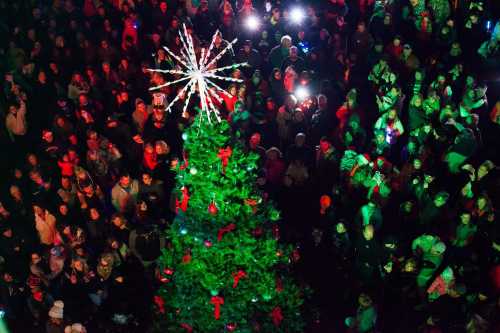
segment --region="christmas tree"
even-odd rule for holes
[[[166,235],[170,245],[160,258],[158,276],[161,285],[155,299],[155,306],[157,314],[156,332],[244,332],[302,332],[302,323],[300,309],[302,302],[302,293],[289,276],[289,268],[295,257],[291,248],[282,246],[279,242],[279,213],[256,188],[258,155],[245,152],[240,142],[234,138],[229,124],[224,121],[203,121],[204,114],[200,114],[193,125],[183,134],[184,144],[183,159],[177,163],[176,207],[177,215]]]

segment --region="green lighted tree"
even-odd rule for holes
[[[300,310],[302,303],[302,293],[289,276],[289,268],[294,256],[291,248],[282,246],[277,242],[279,213],[272,204],[266,201],[256,188],[257,154],[248,154],[234,137],[227,122],[207,122],[198,117],[195,123],[184,134],[184,157],[176,166],[177,175],[176,200],[177,216],[166,234],[171,244],[160,257],[158,275],[161,285],[155,300],[157,313],[156,332],[238,332],[242,333],[259,332],[302,332],[302,323]]]

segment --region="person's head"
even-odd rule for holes
[[[152,144],[148,143],[144,146],[144,150],[145,154],[154,154],[155,152],[155,148]]]
[[[298,133],[295,137],[295,145],[299,147],[301,147],[305,145],[306,139],[306,135],[303,133]]]
[[[362,233],[365,240],[372,240],[374,236],[374,229],[373,225],[369,224],[363,228],[363,229]]]
[[[153,180],[152,175],[150,173],[146,172],[145,172],[143,173],[142,174],[142,180],[145,185],[151,185]]]
[[[319,144],[320,150],[323,153],[325,153],[329,151],[332,146],[330,141],[325,137],[322,137]]]
[[[476,201],[476,205],[478,209],[483,210],[487,208],[488,207],[488,203],[489,201],[486,195],[479,195]]]
[[[275,147],[272,147],[266,151],[266,153],[267,159],[272,161],[277,160],[280,158],[281,158],[281,153],[279,149]]]
[[[402,207],[403,212],[407,213],[407,214],[411,212],[413,209],[414,205],[412,201],[410,200],[403,202]]]
[[[318,107],[321,111],[322,110],[326,109],[328,104],[328,100],[326,96],[327,95],[320,94],[318,97]]]
[[[385,13],[383,20],[383,24],[386,25],[391,25],[392,23],[392,17],[390,13]]]
[[[412,51],[412,47],[408,44],[405,44],[403,50],[403,54],[406,58],[407,57],[411,55],[413,50]]]
[[[412,97],[411,101],[411,105],[412,105],[417,108],[420,108],[422,106],[423,102],[423,98],[421,94],[416,94]]]
[[[42,259],[39,253],[35,252],[34,251],[31,255],[31,263],[36,264],[40,263],[42,260]]]
[[[119,185],[124,188],[128,188],[131,182],[131,179],[129,174],[127,173],[122,173],[124,174],[120,175],[119,181]]]
[[[261,137],[260,133],[256,132],[251,135],[249,142],[250,147],[254,149],[260,145],[261,141]]]
[[[495,166],[493,162],[489,160],[487,160],[481,164],[478,169],[477,174],[477,179],[479,180],[486,176],[489,172],[490,171],[495,168]]]
[[[361,21],[359,22],[358,22],[356,30],[360,33],[364,33],[366,30],[366,26],[364,22],[365,21]]]
[[[276,105],[274,101],[270,96],[268,99],[267,97],[266,104],[266,110],[269,111],[275,111],[276,107]]]
[[[22,194],[20,188],[16,185],[11,185],[9,189],[9,192],[12,197],[16,200],[21,200],[22,198]]]
[[[447,202],[449,198],[449,193],[445,192],[446,191],[441,191],[435,195],[433,201],[435,206],[439,208],[445,205]]]
[[[337,223],[335,228],[337,233],[339,234],[343,234],[347,231],[345,226],[344,223],[340,222],[338,223]]]
[[[111,221],[114,226],[120,228],[124,226],[125,226],[126,222],[124,216],[120,214],[116,214],[112,216]]]
[[[156,154],[160,155],[164,155],[169,153],[170,151],[170,147],[165,141],[161,140],[155,142],[155,150]]]
[[[6,225],[7,226],[3,226],[2,231],[2,233],[3,237],[8,238],[12,238],[13,233],[12,232],[12,228],[10,226]]]
[[[250,40],[246,40],[243,46],[243,49],[245,53],[249,54],[252,50],[252,41]]]
[[[388,111],[387,118],[390,120],[395,120],[397,117],[397,111],[395,109],[391,109]]]
[[[295,46],[291,46],[289,50],[289,52],[290,58],[295,59],[299,58],[298,57],[298,48]]]
[[[286,35],[281,37],[280,43],[283,48],[289,49],[292,45],[292,38],[288,35]]]
[[[161,11],[161,12],[165,13],[167,11],[168,7],[167,2],[165,1],[161,1],[159,7]]]
[[[64,216],[66,216],[68,214],[69,210],[68,206],[66,205],[68,204],[63,203],[61,204],[60,204],[58,209],[60,214]]]
[[[471,214],[468,212],[462,212],[460,215],[460,223],[466,225],[468,225],[470,223],[471,219]]]
[[[106,61],[105,60],[102,64],[102,68],[103,72],[107,74],[108,73],[110,72],[111,66],[110,68],[110,63]]]
[[[393,46],[398,47],[400,47],[401,43],[401,41],[400,37],[396,36],[393,40]]]
[[[413,162],[413,168],[416,170],[420,170],[422,167],[422,162],[419,158],[415,158]]]

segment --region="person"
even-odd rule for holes
[[[41,244],[48,246],[54,245],[58,237],[58,232],[56,228],[56,220],[54,216],[46,209],[37,204],[33,204],[33,209],[35,221],[35,225]]]
[[[286,35],[282,37],[281,36],[280,44],[272,48],[270,52],[269,53],[269,61],[273,68],[280,68],[286,58],[287,57],[288,57],[290,53],[289,49],[291,48],[292,44],[292,39],[290,36]]]
[[[113,205],[116,210],[121,213],[131,213],[136,203],[137,198],[139,191],[139,184],[137,180],[131,178],[128,173],[124,173],[120,175],[119,180],[112,189],[111,193],[111,197]]]
[[[5,120],[5,125],[8,132],[12,140],[19,145],[21,149],[24,148],[25,139],[24,139],[27,132],[26,109],[26,104],[22,99],[18,105],[17,103],[9,105],[8,113]]]

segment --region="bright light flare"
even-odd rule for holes
[[[255,16],[251,15],[246,19],[245,24],[246,28],[251,31],[256,31],[260,26],[260,20]]]
[[[295,95],[297,99],[301,101],[304,100],[310,96],[310,92],[309,91],[306,87],[301,86],[297,88],[294,95]]]
[[[305,12],[302,8],[298,7],[294,7],[290,12],[290,20],[295,24],[301,24],[304,20],[306,16]]]

